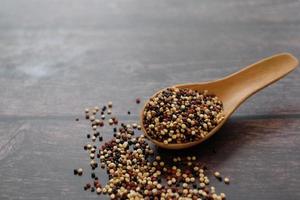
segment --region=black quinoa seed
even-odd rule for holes
[[[140,98],[136,98],[136,103],[139,104],[140,104],[141,101]]]

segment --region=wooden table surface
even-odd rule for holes
[[[25,1],[9,0],[2,0],[0,8],[0,200],[21,199],[26,200],[45,199],[108,199],[83,191],[82,186],[90,177],[76,177],[72,175],[74,167],[82,167],[88,172],[88,159],[82,147],[87,141],[85,134],[90,131],[87,124],[83,119],[83,109],[89,106],[102,105],[110,100],[114,102],[114,112],[125,122],[137,121],[140,107],[135,105],[134,99],[139,96],[143,101],[160,88],[179,83],[205,81],[222,77],[262,58],[277,53],[287,51],[300,58],[300,0],[256,0],[244,1],[236,0],[198,1],[166,0],[156,1],[134,0],[105,0],[101,1],[69,0],[29,0]],[[196,153],[200,160],[213,169],[217,169],[231,178],[230,186],[216,185],[218,191],[224,191],[231,200],[250,200],[254,199],[267,200],[281,199],[295,200],[300,199],[300,73],[299,68],[283,79],[254,96],[241,106],[233,116],[217,134],[206,143],[184,153]],[[99,171],[102,180],[106,180],[106,173]],[[111,137],[111,131],[105,131],[105,139]],[[129,118],[126,113],[129,108],[133,113]],[[75,122],[75,117],[80,117],[80,122]]]

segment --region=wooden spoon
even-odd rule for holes
[[[192,142],[175,144],[165,144],[150,137],[144,129],[143,112],[145,108],[146,102],[141,113],[141,125],[146,137],[148,138],[159,147],[170,149],[179,149],[188,148],[201,143],[210,137],[219,130],[231,115],[245,100],[258,91],[273,83],[286,75],[297,67],[299,61],[294,56],[288,53],[282,53],[264,59],[253,64],[243,69],[224,78],[218,80],[207,82],[187,84],[183,84],[172,86],[179,88],[185,88],[200,91],[208,90],[209,93],[214,94],[219,97],[223,103],[224,109],[224,120],[208,133],[206,137]],[[154,97],[160,91],[153,95]]]

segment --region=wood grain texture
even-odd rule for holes
[[[110,100],[114,102],[114,111],[125,121],[137,121],[140,107],[135,105],[134,98],[141,97],[143,101],[153,94],[157,89],[180,83],[204,81],[223,77],[259,59],[279,52],[288,51],[300,58],[300,0],[261,0],[241,1],[235,0],[199,1],[191,0],[187,1],[171,0],[154,1],[134,0],[102,0],[98,1],[70,0],[21,1],[15,0],[2,0],[0,8],[0,199],[100,199],[95,195],[83,192],[82,186],[88,178],[80,178],[72,176],[72,169],[76,167],[87,167],[87,159],[81,146],[86,142],[85,135],[88,129],[83,120],[78,123],[74,121],[75,117],[81,116],[84,108],[88,106],[100,105]],[[300,182],[300,141],[299,137],[300,121],[300,72],[298,68],[290,75],[251,98],[239,109],[225,127],[205,144],[182,153],[199,152],[200,160],[230,176],[232,180],[231,186],[217,185],[220,190],[226,192],[229,199],[237,200],[260,199],[264,200],[283,199],[295,200],[300,198],[299,186]],[[129,119],[125,114],[129,108],[133,114]],[[112,133],[108,130],[105,134],[105,138],[109,138]],[[106,179],[105,173],[100,172],[102,180]],[[161,154],[170,153],[159,149]]]

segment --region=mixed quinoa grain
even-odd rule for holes
[[[120,124],[115,116],[104,120],[103,116],[109,111],[112,113],[112,104],[110,101],[107,106],[100,108],[96,107],[85,110],[86,119],[90,121],[91,132],[87,138],[89,141],[84,147],[90,160],[89,163],[91,169],[90,180],[84,185],[83,189],[100,195],[108,195],[110,199],[123,200],[123,199],[136,200],[220,200],[227,199],[224,193],[217,193],[215,187],[210,186],[210,181],[208,175],[209,171],[205,165],[198,162],[196,156],[175,156],[167,160],[163,156],[156,154],[149,144],[144,135],[134,136],[141,130],[141,126],[136,123]],[[112,126],[112,139],[104,142],[99,129],[106,125]],[[96,170],[99,167],[105,170],[108,177],[108,181],[100,180]],[[74,169],[74,175],[83,175],[83,168]],[[221,178],[220,172],[214,172],[215,178]],[[225,177],[224,182],[228,185],[229,179]]]
[[[217,96],[208,94],[206,90],[203,93],[188,89],[181,89],[173,87],[175,88],[168,88],[163,90],[150,99],[146,105],[143,114],[143,123],[146,131],[149,136],[154,139],[165,144],[174,143],[182,143],[191,142],[203,138],[224,119],[223,109],[223,105]]]

